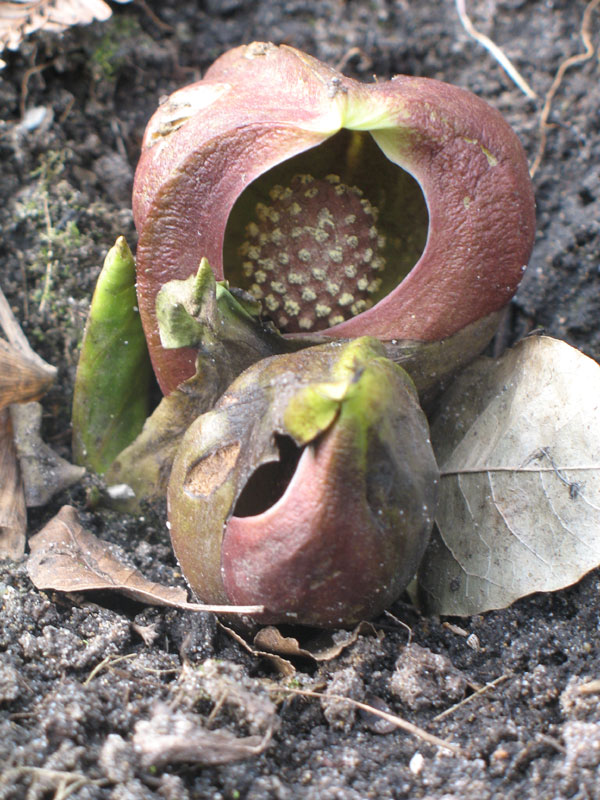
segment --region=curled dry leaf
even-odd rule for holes
[[[442,475],[435,532],[421,565],[419,576],[420,591],[427,609],[438,614],[467,615],[505,606],[532,592],[557,590],[575,582],[600,563],[600,367],[592,360],[565,343],[546,337],[530,337],[497,360],[480,358],[460,375],[445,394],[431,426],[432,439]]]
[[[16,560],[24,554],[27,519],[24,494],[13,438],[12,426],[8,409],[1,409],[0,414],[0,559],[9,558]]]
[[[24,553],[27,522],[26,507],[27,492],[24,479],[24,465],[20,464],[21,454],[18,442],[18,421],[31,405],[38,405],[30,402],[42,396],[52,384],[57,372],[56,368],[46,363],[31,348],[0,287],[0,326],[9,341],[0,338],[0,558],[19,559]],[[39,437],[39,424],[36,430],[37,436],[34,448],[36,450]]]
[[[319,662],[332,660],[337,657],[347,648],[353,645],[361,635],[376,635],[375,629],[369,622],[361,622],[352,630],[323,631],[317,632],[307,628],[304,635],[299,627],[296,633],[299,638],[284,635],[276,626],[261,627],[255,635],[251,644],[238,632],[222,624],[221,627],[247,651],[256,657],[267,659],[281,675],[288,677],[296,673],[296,668],[289,658],[308,660]]]
[[[39,30],[60,32],[71,26],[79,24],[88,24],[95,20],[105,21],[112,15],[111,7],[102,0],[4,0],[0,5],[0,54],[4,48],[16,51],[25,37]],[[130,0],[117,0],[122,3]],[[4,65],[0,60],[0,66]]]
[[[283,635],[276,626],[267,626],[260,629],[254,637],[254,645],[262,650],[286,656],[309,659],[317,662],[334,660],[347,648],[354,644],[360,635],[375,635],[375,628],[369,622],[361,622],[351,631],[341,630],[333,632],[322,631],[300,641],[298,638]]]
[[[227,612],[228,608],[205,606],[187,603],[187,594],[182,588],[165,586],[149,581],[134,568],[122,562],[108,543],[102,541],[81,526],[75,508],[64,505],[57,515],[37,534],[30,541],[31,554],[28,563],[28,572],[31,580],[38,589],[52,589],[65,592],[100,590],[115,590],[139,602],[153,605],[173,607],[189,610]],[[236,608],[232,609],[237,613],[253,613],[258,607]]]
[[[75,509],[70,506],[63,506],[59,512],[40,532],[30,539],[31,555],[28,562],[28,574],[38,589],[53,589],[66,592],[113,589],[142,602],[151,602],[158,605],[176,605],[187,600],[186,591],[177,587],[162,587],[147,580],[136,570],[126,565],[111,551],[110,546],[82,527]]]
[[[56,369],[39,361],[34,361],[30,359],[20,350],[0,338],[0,409],[12,403],[24,403],[39,399],[48,389],[56,376]]]
[[[254,657],[266,659],[279,674],[285,677],[289,677],[295,674],[296,669],[292,662],[277,653],[259,649],[253,646],[239,633],[235,630],[221,623],[222,628],[242,647]]]
[[[137,722],[133,739],[133,745],[144,767],[162,767],[166,765],[183,762],[207,765],[226,764],[260,754],[268,746],[272,732],[269,728],[263,736],[254,735],[241,738],[226,730],[210,730],[204,727],[199,716],[172,710],[164,704],[157,704],[151,720]]]
[[[12,405],[11,410],[11,417],[14,430],[14,439],[21,470],[25,493],[26,506],[44,506],[55,494],[78,482],[86,472],[84,468],[73,465],[56,454],[41,438],[42,408],[38,403],[28,403],[21,405]]]

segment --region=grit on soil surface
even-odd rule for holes
[[[326,662],[297,661],[294,679],[280,677],[269,662],[245,651],[210,615],[143,607],[117,597],[61,595],[35,591],[23,565],[3,562],[0,568],[0,798],[94,800],[218,798],[320,798],[462,798],[600,798],[599,574],[591,573],[578,585],[552,595],[528,597],[506,610],[454,621],[469,637],[439,618],[423,618],[403,601],[338,657]],[[475,24],[495,40],[539,94],[529,100],[460,25],[453,0],[322,0],[207,0],[195,3],[150,1],[163,26],[138,4],[114,5],[113,19],[59,35],[37,34],[8,56],[0,78],[0,282],[34,348],[60,371],[56,385],[44,400],[44,436],[63,455],[69,457],[69,411],[77,353],[91,292],[105,252],[120,233],[135,245],[130,206],[131,183],[144,126],[161,96],[194,79],[224,50],[256,39],[290,43],[363,80],[400,73],[439,78],[470,89],[500,109],[519,134],[532,163],[539,147],[541,108],[561,60],[585,50],[580,35],[585,0],[472,0],[467,4]],[[568,68],[552,103],[545,153],[534,178],[538,209],[538,235],[530,267],[500,334],[499,347],[540,326],[597,359],[600,355],[599,227],[600,211],[600,90],[598,57]],[[128,559],[154,581],[181,582],[160,511],[141,517],[83,513],[86,526],[123,549]],[[240,737],[273,735],[267,747],[235,763],[209,766],[143,756],[159,733],[179,731],[184,739],[218,728]],[[450,753],[326,695],[344,695],[383,707],[461,748]],[[30,533],[37,531],[66,502],[85,508],[86,481],[29,515]],[[324,700],[284,693],[283,685],[325,691]],[[592,12],[592,41],[597,47],[600,12]]]

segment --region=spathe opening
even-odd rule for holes
[[[276,434],[275,439],[279,455],[279,460],[261,465],[252,475],[243,490],[234,508],[233,517],[248,517],[262,514],[275,504],[284,494],[294,474],[303,451],[290,436]]]
[[[280,226],[276,223],[263,227],[259,218],[262,209],[274,209],[273,190],[279,187],[289,188],[297,176],[313,176],[318,183],[335,176],[342,185],[361,191],[361,196],[375,211],[379,248],[374,257],[386,265],[375,275],[378,285],[367,300],[374,305],[389,293],[403,280],[420,258],[426,245],[429,222],[426,200],[418,183],[412,176],[387,158],[368,132],[343,129],[325,142],[278,165],[260,176],[247,187],[235,203],[227,224],[224,249],[224,276],[231,284],[251,292],[262,302],[265,316],[270,317],[283,332],[289,332],[280,323],[286,292],[279,285],[300,271],[303,247],[299,246],[286,234],[285,241],[279,236],[268,242]],[[343,286],[330,304],[332,312],[323,315],[319,330],[332,326],[336,311],[347,312],[352,303],[340,309],[335,306],[345,292],[352,292],[352,286]],[[323,261],[319,263],[314,249],[310,250],[310,267],[324,270],[326,283],[328,270],[335,266],[327,258],[331,245],[330,239],[322,244]],[[299,212],[298,223],[317,229],[317,219],[306,220]],[[342,267],[352,267],[352,254],[344,251]],[[250,270],[248,249],[256,246],[260,252],[253,250],[254,269]],[[306,299],[306,304],[313,311],[316,300]],[[359,303],[350,317],[365,310]],[[302,305],[302,301],[297,292],[292,299]],[[297,312],[295,322],[302,318],[303,308]],[[344,227],[345,236],[353,233]],[[295,279],[287,286],[288,294]],[[320,305],[328,305],[322,297]],[[249,236],[249,226],[255,237]],[[302,331],[302,323],[295,329]]]

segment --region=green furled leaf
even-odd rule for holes
[[[181,440],[186,430],[198,415],[210,409],[224,388],[214,364],[198,359],[196,374],[163,399],[146,421],[141,432],[131,444],[118,454],[104,475],[110,493],[110,487],[126,485],[129,489],[122,496],[110,494],[108,505],[121,511],[135,513],[141,510],[140,502],[160,500],[165,497],[172,463]]]
[[[104,473],[115,458],[140,432],[148,414],[151,367],[144,335],[137,308],[134,259],[124,238],[120,236],[107,255],[92,300],[77,371],[72,414],[73,428],[73,456],[75,461],[100,474]]]
[[[499,359],[480,358],[461,374],[442,397],[430,432],[441,471],[440,497],[436,517],[437,526],[419,571],[420,594],[427,610],[438,614],[469,615],[510,605],[514,601],[533,592],[556,590],[572,584],[600,564],[600,365],[568,345],[545,336],[526,339]]]

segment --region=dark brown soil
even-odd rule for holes
[[[314,798],[547,799],[600,797],[600,691],[598,679],[600,591],[598,572],[562,593],[525,599],[507,610],[455,622],[470,638],[438,618],[420,618],[407,602],[375,623],[379,636],[363,636],[337,659],[320,665],[300,661],[292,686],[319,689],[380,705],[462,748],[454,755],[399,730],[391,730],[343,703],[272,693],[275,682],[286,683],[267,662],[246,652],[208,615],[146,608],[116,597],[62,596],[35,591],[22,564],[2,563],[0,571],[0,798],[110,800],[213,798]],[[59,380],[44,400],[44,437],[68,458],[70,404],[77,353],[90,297],[105,252],[120,233],[136,244],[130,209],[131,184],[144,126],[161,96],[194,79],[225,49],[257,39],[291,43],[361,79],[403,73],[439,78],[472,90],[500,109],[516,129],[532,162],[539,146],[541,108],[561,60],[584,50],[579,33],[586,0],[470,0],[472,20],[501,46],[540,96],[530,101],[461,26],[452,0],[416,3],[405,0],[206,0],[196,3],[149,3],[169,29],[161,27],[138,4],[114,5],[113,19],[57,35],[37,34],[8,56],[0,78],[0,281],[34,348],[59,369]],[[600,83],[596,55],[568,69],[554,99],[544,157],[534,179],[538,206],[538,237],[528,273],[503,326],[498,348],[538,326],[600,358]],[[184,763],[148,764],[138,743],[153,732],[184,727],[185,719],[195,728],[224,728],[240,737],[275,731],[267,749],[240,762],[213,767]],[[165,582],[181,581],[160,515],[134,518],[85,513],[86,526],[125,549],[130,559],[151,578]],[[33,533],[66,502],[85,508],[86,482],[29,515]],[[597,47],[600,12],[592,13],[592,38]],[[479,695],[475,690],[494,680],[498,683]],[[466,692],[468,702],[451,709]]]

